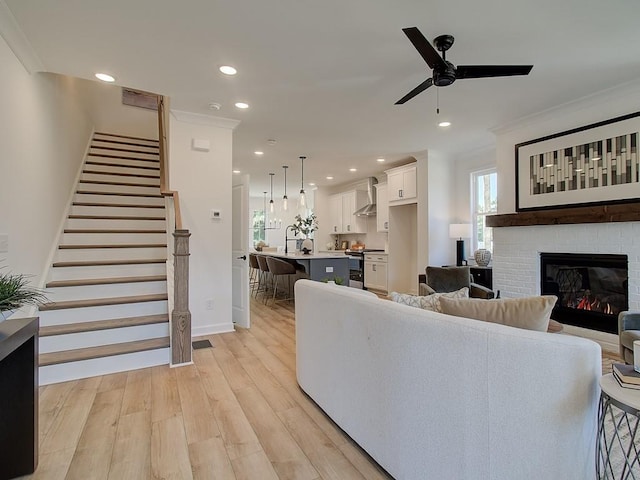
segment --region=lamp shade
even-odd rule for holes
[[[450,238],[471,238],[472,234],[471,228],[472,224],[449,224],[449,234]]]

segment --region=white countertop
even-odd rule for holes
[[[330,253],[326,253],[304,254],[300,252],[292,252],[287,254],[278,252],[255,252],[259,254],[271,256],[278,258],[289,259],[311,260],[336,258],[337,259],[344,259],[349,258],[342,252]]]

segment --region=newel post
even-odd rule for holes
[[[188,230],[176,230],[173,234],[174,238],[174,307],[171,317],[172,321],[171,332],[171,345],[172,365],[188,363],[192,362],[191,335],[191,315],[188,304],[189,288],[189,238],[191,234]]]

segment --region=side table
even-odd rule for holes
[[[640,442],[640,390],[621,387],[611,373],[602,376],[600,383],[601,393],[598,417],[598,440],[596,448],[596,470],[598,479],[640,479],[640,445],[636,442]]]

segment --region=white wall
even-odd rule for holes
[[[47,261],[57,237],[70,196],[92,129],[91,120],[81,104],[74,82],[70,78],[44,73],[29,74],[0,36],[0,126],[0,225],[0,235],[8,235],[8,252],[0,252],[0,266],[5,265],[9,271],[34,275],[33,283],[40,286],[49,266]]]
[[[421,274],[427,265],[442,265],[455,264],[455,242],[449,238],[449,226],[451,222],[453,201],[459,188],[459,179],[454,178],[454,162],[450,158],[435,152],[429,152],[428,165],[428,184],[427,188],[428,198],[427,204],[428,208],[428,260],[418,269]],[[419,243],[419,252],[423,249]]]
[[[170,188],[179,192],[184,227],[191,232],[189,277],[190,281],[189,308],[192,315],[192,336],[233,330],[232,315],[232,171],[232,133],[238,121],[176,111],[172,111],[170,122]],[[209,141],[210,151],[197,151],[192,148],[192,139]],[[210,209],[221,210],[222,220],[210,220]],[[206,309],[209,302],[214,306],[212,310]]]

